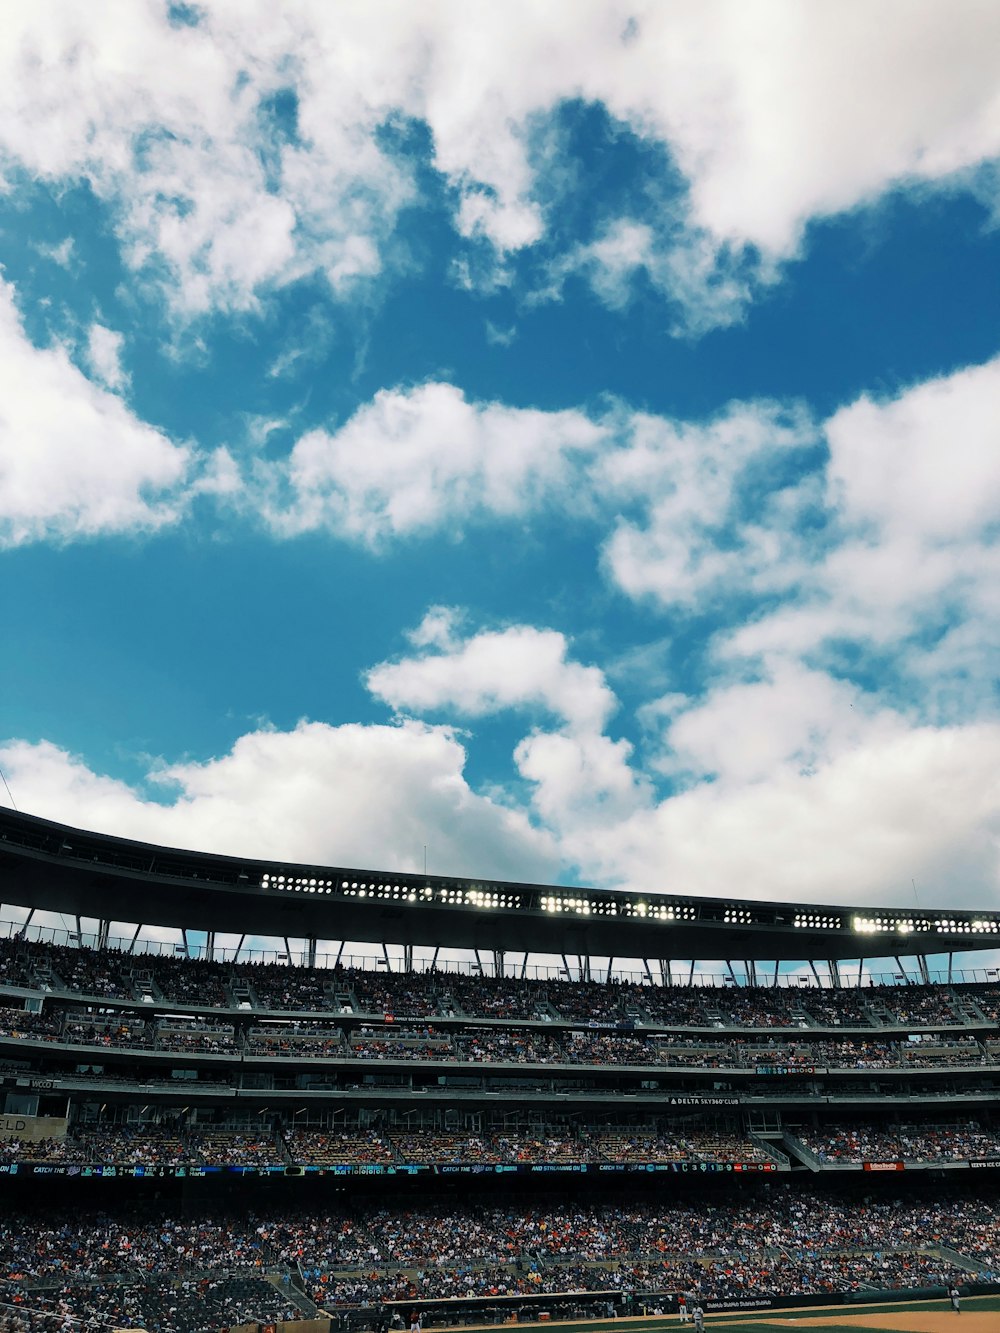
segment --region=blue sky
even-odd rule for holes
[[[987,2],[690,4],[404,5],[172,6],[131,1],[93,11],[56,3],[4,25],[0,87],[0,551],[4,649],[0,682],[0,762],[19,808],[55,819],[180,846],[376,867],[432,871],[820,901],[996,905],[1000,806],[997,663],[1000,572],[1000,192],[1000,14]]]

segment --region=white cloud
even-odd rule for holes
[[[596,488],[641,508],[642,519],[620,519],[605,546],[604,558],[613,580],[632,597],[652,596],[664,605],[690,605],[713,590],[738,582],[746,593],[786,588],[800,576],[804,556],[796,531],[801,509],[811,507],[814,497],[808,480],[791,487],[788,481],[789,454],[815,445],[816,429],[804,414],[765,403],[735,406],[714,421],[699,425],[640,415],[631,419],[628,445],[602,459]],[[752,516],[744,513],[753,500]]]
[[[394,708],[421,713],[450,709],[462,717],[483,717],[511,708],[541,708],[577,731],[598,733],[618,705],[600,670],[568,659],[569,643],[562,633],[519,624],[499,631],[483,631],[464,641],[453,637],[439,607],[434,609],[412,637],[415,644],[439,649],[393,663],[383,663],[369,671],[365,680],[371,692]]]
[[[163,787],[164,802],[152,800],[124,783],[96,774],[80,759],[47,742],[11,741],[0,748],[0,761],[22,809],[60,822],[161,844],[229,854],[336,865],[416,871],[422,868],[425,845],[432,873],[536,879],[554,875],[556,863],[550,838],[533,830],[523,814],[472,791],[463,774],[465,751],[448,728],[409,723],[398,726],[299,724],[292,732],[258,731],[240,737],[226,755],[203,763],[178,763],[153,771],[149,779]]]
[[[336,431],[313,430],[297,441],[288,460],[264,474],[281,489],[265,506],[266,516],[279,532],[289,535],[321,528],[376,548],[387,540],[441,529],[459,535],[467,524],[487,516],[518,517],[559,499],[571,507],[575,471],[604,438],[604,430],[579,411],[549,412],[511,408],[497,403],[471,404],[455,386],[431,382],[411,390],[383,390]]]
[[[0,544],[9,546],[45,538],[61,540],[126,531],[151,530],[176,521],[184,505],[183,490],[192,468],[192,452],[136,418],[116,395],[86,379],[62,347],[37,348],[27,339],[14,304],[12,288],[0,285]]]
[[[903,728],[847,748],[809,773],[786,764],[759,781],[743,784],[702,782],[631,817],[595,840],[589,874],[645,890],[850,904],[913,904],[911,878],[917,881],[923,903],[969,907],[994,905],[1000,884],[1000,782],[1000,727],[992,723],[959,728]]]
[[[569,863],[584,866],[586,875],[598,873],[605,863],[600,841],[609,829],[615,830],[636,811],[649,808],[653,791],[647,779],[631,767],[632,747],[626,740],[615,740],[594,731],[568,729],[558,732],[534,732],[520,742],[513,753],[519,774],[534,785],[531,804],[545,825],[561,833],[563,857]]]
[[[731,788],[774,779],[779,774],[809,776],[838,757],[906,729],[902,718],[879,708],[875,701],[856,686],[791,661],[779,660],[765,679],[719,685],[698,703],[672,701],[672,718],[664,740],[663,770],[715,780]]]
[[[86,349],[86,361],[93,375],[110,390],[119,391],[128,384],[129,377],[122,368],[121,359],[124,337],[121,333],[95,322],[89,328]]]
[[[830,447],[829,481],[832,498],[839,503],[849,524],[872,525],[880,535],[929,543],[968,542],[996,522],[1000,509],[1000,433],[997,408],[1000,403],[1000,363],[999,359],[912,387],[894,399],[879,402],[865,395],[835,414],[825,425]]]
[[[534,245],[549,224],[538,185],[557,176],[542,126],[568,99],[604,106],[612,118],[661,152],[665,166],[651,198],[666,195],[669,162],[679,169],[687,192],[673,206],[620,224],[652,227],[658,238],[640,261],[676,298],[706,307],[690,324],[729,319],[746,292],[726,259],[751,249],[768,263],[795,253],[809,220],[854,208],[898,185],[964,181],[982,192],[985,176],[972,170],[1000,153],[1000,12],[991,0],[885,0],[877,9],[856,0],[773,0],[754,6],[723,0],[664,5],[653,0],[557,0],[543,7],[520,0],[483,11],[455,0],[339,6],[308,0],[276,8],[263,2],[207,4],[196,26],[171,25],[165,6],[121,0],[98,10],[64,1],[41,10],[21,7],[0,38],[0,151],[8,164],[55,183],[84,178],[113,206],[131,264],[164,273],[176,304],[187,311],[250,308],[263,290],[321,272],[339,294],[379,272],[401,209],[416,196],[413,172],[379,137],[387,124],[411,118],[428,125],[434,164],[452,186],[457,234],[485,240],[501,254]],[[596,285],[613,291],[632,258],[598,236],[586,259]]]
[[[994,707],[991,659],[1000,641],[997,616],[1000,567],[1000,452],[997,448],[996,404],[1000,399],[1000,359],[907,389],[892,400],[877,401],[865,396],[834,414],[824,427],[830,453],[825,475],[825,505],[837,539],[803,576],[794,601],[731,633],[724,649],[728,656],[803,656],[834,640],[894,651],[896,672],[927,693],[926,715],[933,720],[938,704],[946,717],[972,716]],[[957,688],[961,704],[947,699]]]

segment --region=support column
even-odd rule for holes
[[[831,982],[836,987],[841,987],[841,974],[838,960],[829,960],[828,964]]]
[[[413,972],[413,944],[407,944],[403,946],[403,970],[408,974]]]
[[[653,974],[650,965],[649,959],[645,958],[643,960],[644,968],[648,983],[652,986],[654,984]],[[660,960],[661,977],[662,975],[663,961]]]
[[[918,968],[923,984],[930,985],[930,975],[927,956],[920,953],[917,957]]]
[[[317,940],[315,936],[309,936],[306,941],[307,953],[307,965],[311,968],[316,968],[317,950]]]
[[[109,919],[98,919],[97,944],[97,948],[102,950],[107,948],[109,939],[110,923]]]
[[[662,986],[672,986],[672,960],[668,959],[659,959],[659,966]]]
[[[35,913],[36,908],[31,908],[19,932],[18,933],[19,937],[24,938],[27,930],[31,923]]]
[[[755,987],[757,986],[757,977],[756,964],[754,960],[745,960],[744,965],[747,980],[749,984]]]
[[[692,959],[690,963],[688,983],[689,988],[693,986],[693,975],[697,961]]]
[[[503,978],[505,975],[505,951],[502,949],[494,949],[494,972],[497,977]]]
[[[590,956],[582,954],[578,956],[578,962],[580,981],[591,981],[591,963]]]

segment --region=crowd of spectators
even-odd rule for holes
[[[38,1318],[47,1310],[64,1322],[69,1311],[84,1312],[89,1333],[95,1323],[106,1329],[135,1328],[148,1329],[160,1333],[225,1333],[236,1324],[274,1325],[277,1321],[301,1320],[303,1310],[291,1300],[288,1292],[261,1278],[204,1276],[197,1279],[148,1278],[127,1283],[84,1283],[64,1282],[56,1291],[32,1293]]]
[[[932,1126],[904,1125],[881,1127],[866,1123],[829,1125],[816,1129],[800,1129],[797,1134],[799,1141],[823,1163],[859,1163],[869,1161],[898,1161],[947,1162],[975,1159],[1000,1159],[1000,1135],[974,1121],[959,1124]]]
[[[61,1006],[50,998],[40,1014],[10,1005],[0,1006],[0,1037],[27,1038],[57,1044],[226,1056],[243,1049],[249,1055],[375,1061],[451,1061],[481,1064],[631,1066],[728,1070],[774,1068],[786,1071],[834,1068],[868,1070],[982,1066],[1000,1061],[1000,1044],[979,1040],[970,1033],[924,1032],[901,1040],[858,1033],[834,1037],[801,1033],[783,1040],[775,1034],[753,1040],[703,1034],[656,1033],[588,1027],[555,1030],[534,1026],[441,1027],[423,1019],[340,1028],[323,1021],[296,1020],[251,1026],[202,1017],[173,1015],[147,1020],[129,1008]]]
[[[181,1217],[149,1212],[8,1217],[0,1219],[0,1278],[4,1299],[116,1324],[133,1311],[135,1326],[188,1327],[179,1323],[188,1296],[205,1302],[205,1328],[216,1328],[213,1291],[225,1295],[217,1309],[261,1319],[296,1313],[280,1274],[301,1275],[313,1300],[332,1309],[398,1300],[426,1301],[447,1297],[579,1291],[638,1294],[689,1292],[704,1299],[769,1294],[915,1287],[976,1277],[991,1279],[1000,1269],[1000,1206],[992,1198],[960,1194],[868,1198],[832,1196],[785,1188],[726,1203],[567,1203],[429,1202],[391,1207],[368,1202],[317,1211],[284,1209]],[[265,1271],[279,1275],[269,1295],[256,1286]]]
[[[1000,983],[958,987],[903,984],[842,988],[811,986],[666,986],[633,982],[501,977],[463,971],[390,972],[351,967],[309,968],[288,963],[212,962],[180,955],[138,954],[4,938],[0,943],[0,985],[34,985],[40,975],[51,976],[51,989],[105,1000],[150,998],[190,1006],[239,1009],[243,1003],[259,1011],[330,1012],[415,1018],[459,1017],[627,1026],[634,1024],[751,1029],[854,1027],[946,1028],[977,1020],[977,1008],[992,1022],[1000,1016]]]
[[[768,1161],[768,1154],[744,1135],[729,1129],[638,1129],[554,1126],[532,1130],[495,1128],[472,1131],[445,1130],[422,1126],[407,1130],[379,1130],[357,1126],[323,1127],[294,1121],[272,1127],[189,1125],[184,1117],[174,1117],[159,1123],[145,1121],[78,1123],[65,1138],[33,1143],[17,1138],[0,1141],[0,1161],[72,1161],[113,1164],[266,1166],[273,1165],[469,1163],[516,1164],[522,1163],[691,1162]]]
[[[295,1022],[269,1025],[265,1027],[251,1027],[247,1033],[244,1048],[246,1055],[287,1057],[296,1056],[313,1059],[322,1058],[344,1058],[347,1054],[343,1033],[339,1028],[331,1028],[328,1023]]]

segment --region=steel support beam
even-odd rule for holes
[[[494,972],[495,976],[502,978],[506,975],[505,968],[505,950],[496,948],[493,952]]]
[[[403,957],[403,970],[408,974],[413,972],[413,944],[405,944],[403,947],[404,952]]]
[[[213,930],[206,933],[206,959],[213,962],[215,958],[216,938],[216,932]]]
[[[307,964],[310,968],[316,968],[317,950],[317,939],[314,935],[306,938]]]
[[[97,944],[97,949],[106,949],[108,946],[110,927],[110,922],[107,918],[98,919]]]
[[[920,976],[924,985],[930,985],[930,972],[926,954],[919,954],[916,956]]]

